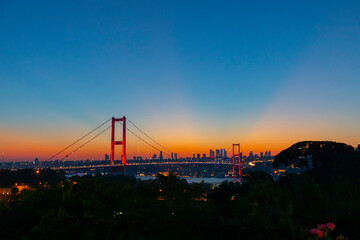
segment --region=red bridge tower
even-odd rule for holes
[[[238,177],[241,177],[241,162],[240,149],[240,145],[239,143],[237,144],[233,144],[233,158],[232,156],[233,164],[233,176],[235,176],[235,157],[238,157],[238,169],[239,169],[238,173]],[[237,145],[238,149],[237,153],[235,153],[235,148]]]
[[[118,118],[118,119],[113,117],[112,120],[111,140],[111,149],[110,164],[113,165],[114,163],[114,149],[115,145],[122,145],[122,164],[125,165],[126,165],[126,119],[124,115],[123,118]],[[122,122],[123,130],[123,140],[121,141],[115,141],[115,123],[118,122]]]

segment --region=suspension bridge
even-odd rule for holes
[[[53,167],[54,170],[82,170],[100,168],[104,169],[108,168],[112,169],[119,168],[125,169],[126,166],[184,165],[189,165],[193,164],[202,165],[224,165],[232,167],[232,176],[241,176],[241,165],[240,144],[231,144],[225,151],[233,150],[231,158],[218,158],[214,156],[207,158],[184,158],[178,159],[176,154],[167,147],[157,141],[142,130],[129,119],[124,116],[121,118],[112,117],[58,152],[50,157],[47,161],[52,161],[57,157],[61,156],[60,161],[65,161],[89,144],[109,130],[111,130],[110,149],[110,160],[108,164],[87,165],[81,166],[67,166]],[[115,150],[118,145],[121,149],[121,161],[115,160]],[[119,137],[115,135],[120,132],[120,140],[115,140]],[[121,131],[115,131],[119,127]],[[157,157],[156,153],[159,153],[159,157]]]

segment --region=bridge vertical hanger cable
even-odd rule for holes
[[[91,134],[92,133],[103,126],[104,125],[111,120],[111,118],[109,119],[91,131],[68,146],[66,147],[62,150],[52,156],[48,159],[47,160],[47,161],[51,161],[50,160],[66,150],[80,141]]]
[[[159,151],[163,151],[161,150],[148,142],[139,136],[127,127],[126,128],[127,130],[140,140],[144,143]],[[165,154],[169,156],[171,156],[171,155],[165,152],[162,152]],[[120,121],[119,123],[122,125],[122,124]],[[143,132],[140,130],[139,128],[140,132]]]
[[[162,151],[160,149],[147,142],[147,141],[140,137],[132,131],[131,130],[127,128],[128,131],[134,135],[140,140],[144,143],[150,146],[158,151]],[[171,155],[165,152],[163,153],[169,156]]]
[[[234,146],[233,145],[232,143],[226,150],[227,153],[229,150],[232,150],[230,149]],[[229,161],[231,162],[231,157]]]
[[[66,158],[67,158],[80,149],[89,143],[93,140],[95,139],[102,134],[107,130],[111,128],[111,126],[108,127],[102,131],[86,142],[79,147],[75,149],[75,150],[68,154],[59,161],[61,161],[65,159]]]
[[[128,122],[129,122],[138,130],[147,137],[154,142],[166,150],[171,153],[172,151],[161,144],[152,138],[138,127],[130,120],[127,118]]]

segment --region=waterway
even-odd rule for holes
[[[216,185],[218,185],[222,183],[224,181],[241,182],[241,179],[239,178],[219,178],[211,177],[207,178],[191,177],[186,177],[182,179],[188,180],[186,181],[189,183],[199,183],[203,181],[205,183]],[[155,179],[155,177],[149,176],[134,176],[137,178],[141,180],[151,180]]]
[[[240,182],[241,182],[241,178],[222,178],[210,177],[206,178],[196,177],[182,177],[189,183],[200,183],[202,182],[214,185],[220,185],[223,181]],[[142,180],[153,180],[157,177],[147,176],[141,176],[135,175],[136,178]],[[79,173],[81,174],[70,174],[64,175],[68,178],[69,178],[76,175],[82,176],[86,175],[83,173]]]

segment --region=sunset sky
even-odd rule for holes
[[[111,117],[127,117],[148,134],[165,146],[182,156],[189,156],[192,152],[209,154],[209,149],[226,148],[233,143],[241,143],[243,153],[271,150],[274,154],[298,141],[307,140],[332,140],[356,146],[360,141],[360,1],[70,1],[16,1],[0,1],[0,152],[6,161],[21,160],[46,159]],[[110,131],[73,155],[71,159],[101,158],[110,151]]]

